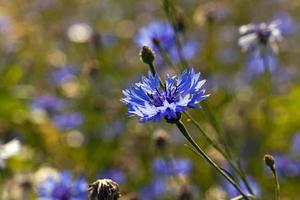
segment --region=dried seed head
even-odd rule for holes
[[[92,200],[117,200],[121,196],[119,191],[119,187],[117,183],[109,179],[100,179],[90,184],[88,189],[89,193],[89,199]]]
[[[156,147],[160,149],[164,149],[167,143],[169,142],[170,138],[168,134],[165,130],[161,129],[156,130],[153,134],[153,140],[155,144]]]
[[[155,54],[152,49],[148,46],[143,46],[140,52],[140,56],[142,61],[147,64],[152,64],[155,59]]]
[[[275,170],[275,161],[273,156],[272,155],[268,155],[268,154],[264,156],[264,161],[267,166],[273,171]]]

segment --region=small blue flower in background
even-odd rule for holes
[[[125,183],[127,177],[126,176],[126,175],[123,170],[122,170],[118,168],[111,168],[102,172],[100,177],[102,178],[109,179],[113,180],[120,185],[123,185],[121,184]]]
[[[125,122],[120,119],[116,119],[115,121],[111,123],[107,123],[103,128],[101,132],[102,132],[103,139],[114,139],[121,135],[122,134],[125,127]]]
[[[1,34],[5,34],[9,33],[9,32],[11,29],[11,20],[9,16],[7,15],[5,15],[1,13],[0,16],[0,32]]]
[[[264,61],[262,57],[258,55],[254,54],[252,54],[247,58],[246,69],[246,76],[253,77],[251,76],[262,74],[265,72],[265,68],[267,67],[267,70],[272,73],[273,72],[278,68],[278,61],[274,54],[270,54],[266,55],[264,59],[267,61]]]
[[[37,96],[33,99],[31,103],[31,107],[34,109],[41,109],[46,111],[50,113],[53,113],[59,111],[64,107],[65,103],[65,101],[61,99],[50,94],[42,94],[44,95]]]
[[[130,89],[123,90],[124,96],[126,97],[120,100],[128,106],[128,116],[136,116],[140,117],[140,122],[155,121],[161,121],[164,117],[168,123],[172,123],[177,122],[180,118],[182,112],[190,108],[200,108],[198,104],[210,95],[205,94],[205,89],[201,89],[205,82],[205,80],[200,80],[200,73],[195,73],[193,68],[185,71],[177,76],[167,76],[164,87],[161,87],[158,75],[153,76],[149,71],[148,77],[142,77],[142,81],[136,84]]]
[[[162,159],[163,158],[158,158],[153,161],[152,168],[155,174],[156,174],[160,176],[173,176],[181,174],[186,175],[188,175],[192,170],[192,164],[190,160],[186,159],[182,159],[178,158],[170,160]]]
[[[291,177],[296,177],[300,176],[300,161],[297,160],[292,158],[287,155],[276,155],[274,156],[276,169],[279,177],[283,179]]]
[[[77,71],[74,67],[70,66],[66,66],[55,69],[51,74],[50,77],[51,84],[54,84],[56,86],[60,86],[67,82],[72,80],[76,78],[77,72]]]
[[[293,137],[293,141],[292,150],[295,154],[296,153],[300,154],[300,133],[298,133]]]
[[[238,43],[241,46],[242,50],[253,52],[261,54],[262,52],[266,47],[272,50],[272,52],[276,53],[278,52],[278,48],[277,44],[282,38],[281,32],[278,26],[278,22],[272,22],[270,23],[264,23],[252,24],[244,25],[239,28],[240,36]]]
[[[227,181],[223,183],[224,188],[230,198],[233,198],[238,196],[241,194]],[[260,189],[258,185],[254,179],[250,176],[249,177],[248,175],[247,180],[251,188],[252,189],[255,196],[259,197],[261,193]],[[245,185],[242,181],[239,181],[238,185],[239,185],[241,189],[245,194],[249,194],[249,193],[246,186]]]
[[[164,49],[168,49],[169,47],[174,45],[174,42],[175,34],[172,27],[170,23],[166,21],[154,21],[145,27],[141,28],[138,34],[135,39],[136,45],[140,48],[145,45],[149,46],[152,50],[158,51],[157,47],[156,46],[153,41],[154,40],[158,40]]]
[[[162,48],[167,51],[167,52],[174,63],[178,63],[179,62],[179,58],[178,51],[175,41],[175,33],[170,23],[166,21],[154,21],[145,27],[141,28],[138,34],[135,38],[135,42],[138,47],[141,48],[145,45],[149,46],[150,48],[154,50],[157,54],[158,55],[159,50],[155,44],[155,42],[159,42]],[[198,42],[192,39],[187,40],[189,41],[183,43],[181,53],[185,60],[186,59],[190,59],[196,54],[198,49]],[[157,56],[157,61],[158,59],[160,63],[162,58],[158,57]]]
[[[282,35],[285,36],[293,35],[297,30],[300,27],[297,24],[288,13],[284,12],[280,12],[276,14],[274,18],[274,21],[277,21],[279,30],[280,30]]]
[[[71,176],[70,172],[65,171],[60,173],[58,179],[55,179],[52,177],[47,178],[41,185],[38,189],[38,199],[41,200],[86,200],[87,198],[87,194],[88,184],[84,178],[79,178],[75,180],[72,180],[72,176]]]
[[[146,186],[141,189],[139,193],[141,199],[144,200],[148,200],[161,199],[166,191],[167,191],[167,186],[164,179],[160,178],[154,178],[149,185]]]
[[[73,112],[75,113],[68,113],[64,114],[56,115],[53,117],[53,121],[57,128],[62,129],[68,129],[77,128],[83,124],[84,119],[81,113],[77,112]]]

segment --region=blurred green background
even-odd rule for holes
[[[0,139],[2,145],[15,137],[22,142],[21,152],[5,161],[6,165],[1,169],[0,190],[2,199],[21,199],[25,190],[21,183],[28,180],[32,185],[29,197],[34,199],[38,185],[37,174],[42,168],[52,168],[58,170],[70,170],[75,176],[83,175],[89,182],[109,176],[104,173],[111,170],[118,170],[116,177],[121,179],[119,183],[123,199],[144,199],[140,191],[154,179],[152,164],[155,159],[164,156],[190,159],[192,171],[183,177],[172,179],[168,184],[170,188],[159,199],[179,199],[178,194],[182,191],[181,185],[191,185],[194,191],[192,199],[228,199],[220,177],[210,166],[184,146],[185,141],[174,125],[163,122],[140,124],[137,119],[126,116],[127,107],[120,102],[123,90],[139,80],[141,76],[147,73],[147,66],[140,61],[139,50],[134,41],[139,29],[153,21],[166,19],[161,0],[131,0],[29,0],[1,0],[0,7]],[[300,151],[294,151],[295,136],[300,129],[299,40],[300,1],[294,0],[271,0],[267,1],[237,0],[209,1],[190,0],[182,1],[173,1],[184,20],[185,34],[191,34],[200,45],[197,54],[188,62],[207,79],[207,92],[212,94],[206,101],[214,114],[221,129],[221,138],[229,144],[233,157],[241,162],[246,172],[255,179],[260,189],[260,199],[273,199],[273,178],[264,166],[263,157],[266,153],[289,156],[295,160],[295,174],[280,178],[282,199],[300,199],[299,189],[300,185]],[[259,75],[249,78],[247,69],[248,55],[241,51],[237,43],[239,37],[238,30],[240,25],[264,21],[271,21],[279,16],[287,17],[289,21],[288,33],[280,44],[278,57],[279,67],[272,75],[272,86],[270,100],[272,115],[272,127],[270,132],[266,132],[265,112],[264,107],[266,102],[263,77]],[[63,100],[63,106],[58,108],[60,114],[78,114],[69,121],[76,123],[75,127],[64,127],[54,120],[52,111],[36,106],[37,98],[43,94]],[[223,159],[206,142],[187,118],[183,119],[199,143],[216,162],[222,163]],[[213,137],[218,137],[202,109],[190,111],[204,129]],[[156,146],[153,138],[158,132],[168,134],[168,143],[163,151]],[[170,66],[163,65],[158,68],[161,74],[176,73]],[[67,73],[67,78],[60,79],[61,74]],[[290,169],[283,164],[284,173]]]

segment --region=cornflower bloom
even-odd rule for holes
[[[148,46],[156,52],[160,52],[159,46],[167,52],[174,63],[178,63],[180,61],[179,57],[179,53],[176,45],[175,38],[175,33],[170,23],[166,21],[154,21],[148,25],[140,29],[140,30],[135,38],[135,42],[138,47],[141,48],[146,45]],[[185,42],[184,42],[180,51],[184,59],[190,59],[196,54],[198,46],[197,42],[190,38]],[[159,63],[161,59],[158,54]]]
[[[168,123],[175,123],[179,121],[182,112],[190,108],[200,108],[198,104],[210,95],[205,94],[205,89],[201,89],[206,81],[200,79],[200,73],[195,73],[193,68],[189,70],[185,70],[182,74],[178,74],[178,76],[169,76],[168,74],[163,86],[161,86],[159,78],[157,74],[154,76],[149,72],[147,77],[143,76],[141,82],[137,83],[130,89],[122,90],[125,97],[120,100],[128,106],[128,116],[136,116],[140,117],[140,122],[155,121],[160,121],[164,118]]]
[[[291,158],[290,156],[283,154],[279,154],[281,155],[275,155],[274,158],[276,161],[276,169],[279,177],[282,179],[293,177],[299,177],[300,175],[300,161],[296,160],[298,159]]]
[[[230,198],[233,198],[239,196],[239,192],[230,184],[228,183],[230,182],[225,182],[224,184],[224,188]],[[249,184],[251,187],[255,196],[259,197],[261,193],[261,191],[258,185],[252,177],[248,176],[247,179],[249,182]],[[248,191],[246,185],[241,181],[239,181],[238,184],[242,190],[243,192],[248,193]]]
[[[84,118],[82,114],[78,112],[72,112],[74,113],[69,113],[56,115],[53,117],[53,121],[57,128],[62,129],[68,129],[77,128],[81,126],[84,120]]]
[[[100,177],[103,178],[109,179],[113,180],[120,185],[124,184],[125,183],[127,178],[125,173],[122,169],[116,168],[112,168],[105,170],[102,172]]]
[[[238,42],[242,49],[246,51],[253,51],[257,52],[261,54],[264,49],[269,48],[273,51],[271,52],[277,53],[278,51],[278,42],[282,40],[282,35],[280,30],[278,26],[280,25],[275,21],[270,23],[265,23],[253,24],[243,25],[239,28],[239,32],[241,36]]]
[[[142,188],[139,195],[141,199],[148,200],[158,199],[162,198],[167,190],[167,186],[165,182],[162,178],[154,178],[148,185]]]
[[[34,109],[41,109],[46,111],[52,114],[53,113],[58,112],[56,111],[62,110],[66,102],[64,100],[54,96],[50,94],[44,94],[42,95],[37,96],[32,100],[31,105],[31,107]]]
[[[88,183],[86,182],[84,178],[79,178],[73,181],[70,173],[66,171],[60,173],[58,178],[56,179],[52,177],[47,178],[41,185],[38,190],[38,199],[41,200],[86,200],[87,198]]]
[[[174,159],[170,160],[166,160],[161,158],[158,158],[153,161],[152,168],[155,173],[156,174],[160,176],[167,176],[178,175],[180,174],[185,175],[189,174],[192,170],[192,164],[190,160],[181,158]]]
[[[294,153],[300,154],[300,132],[299,132],[295,135],[294,135],[293,139],[292,150]]]
[[[77,69],[72,66],[65,66],[56,69],[51,72],[50,77],[50,81],[53,85],[58,86],[60,86],[66,83],[67,82],[75,79],[77,74]]]

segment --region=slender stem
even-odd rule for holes
[[[172,26],[174,33],[175,44],[176,44],[178,54],[181,65],[181,67],[183,70],[186,65],[187,67],[187,63],[182,53],[182,45],[180,40],[180,36],[177,27],[177,23],[175,15],[175,11],[174,4],[169,0],[164,0],[163,5],[164,3],[164,7],[165,13],[169,21],[172,25]]]
[[[280,194],[279,196],[280,192],[280,187],[278,177],[276,170],[275,168],[274,170],[271,171],[273,171],[274,179],[275,194],[275,200],[279,200],[280,198]]]
[[[184,112],[184,114],[186,114],[188,118],[190,118],[192,122],[198,129],[203,135],[205,138],[209,143],[211,145],[225,158],[233,169],[239,176],[242,180],[247,188],[248,191],[252,194],[254,194],[253,191],[250,186],[245,176],[245,175],[241,169],[236,166],[232,160],[231,160],[229,155],[219,147],[215,141],[209,137],[207,133],[202,129],[200,125],[188,112]]]
[[[165,62],[173,68],[175,68],[175,66],[172,61],[167,52],[160,44],[156,44],[156,46],[161,54]]]
[[[238,196],[231,199],[232,200],[240,200],[244,198],[242,195],[240,195]],[[252,195],[247,195],[247,197],[254,199],[256,198]]]
[[[266,130],[267,134],[269,134],[271,133],[272,121],[271,109],[270,104],[271,86],[271,79],[270,64],[268,60],[268,58],[264,50],[262,50],[261,57],[264,67],[265,86],[266,101],[266,105],[265,109],[266,109],[265,113],[266,121]]]
[[[228,174],[224,171],[210,158],[197,144],[186,129],[184,125],[181,121],[180,121],[176,123],[176,124],[178,128],[184,136],[188,141],[203,158],[211,165],[228,181],[232,184],[245,199],[248,199],[247,195],[244,193],[238,185],[232,178],[228,176]]]
[[[253,194],[253,192],[246,179],[244,174],[242,170],[236,167],[227,154],[223,151],[217,146],[216,142],[213,141],[200,126],[192,117],[188,112],[185,112],[192,121],[200,131],[204,135],[206,139],[216,150],[220,152],[229,163],[232,167],[238,174],[241,178],[243,182],[244,182],[246,186],[248,191],[252,194]],[[205,109],[207,114],[211,120],[209,120],[214,122],[212,125],[219,134],[220,130],[217,124],[217,122],[214,116],[210,110],[207,104],[204,104]],[[167,53],[161,46],[159,43],[157,46],[159,50],[162,54],[165,60],[165,61],[170,63],[170,65],[174,66]],[[153,64],[154,63],[150,63],[149,66],[151,72],[154,77],[157,72]],[[163,88],[164,86],[164,84],[162,82],[160,77],[159,76],[160,84]]]

